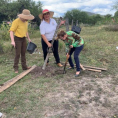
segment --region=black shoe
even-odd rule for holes
[[[75,74],[75,77],[77,77],[81,74],[79,73],[80,74]]]
[[[75,77],[78,77],[79,75],[80,74],[76,74]]]

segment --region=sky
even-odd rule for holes
[[[63,16],[66,12],[71,10],[74,9],[78,9],[78,10],[90,12],[103,15],[110,14],[113,16],[115,15],[113,14],[117,11],[112,9],[112,8],[116,1],[117,0],[35,0],[36,2],[39,1],[42,3],[43,7],[43,9],[49,9],[50,11],[54,11],[54,17],[61,17],[59,16],[63,17]]]

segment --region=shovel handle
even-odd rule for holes
[[[63,73],[66,73],[66,71],[65,71],[67,63],[69,58],[69,53],[66,58],[66,61],[65,61]]]

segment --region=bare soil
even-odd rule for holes
[[[63,78],[59,79],[56,81],[58,85],[59,86],[55,87],[55,90],[48,93],[45,97],[45,102],[44,106],[42,106],[44,110],[43,115],[44,117],[42,118],[118,118],[118,84],[115,82],[118,82],[116,78],[118,78],[118,76],[114,77],[109,76],[107,77],[101,77],[99,76],[103,73],[91,72],[89,71],[81,72],[79,77],[76,78],[72,75],[74,75],[74,71],[73,73],[69,70],[67,73],[67,74],[63,75]],[[36,68],[31,72],[33,80],[39,76],[43,76],[47,78],[49,77],[56,76],[56,69],[53,67],[50,66],[46,67],[46,70],[42,70],[42,67],[38,67]],[[95,76],[90,77],[91,74]],[[62,69],[59,70],[63,70],[63,67]],[[67,76],[68,73],[69,76]]]
[[[31,73],[34,77],[35,78],[39,77],[40,76],[49,77],[56,76],[58,74],[63,74],[63,68],[59,69],[60,68],[55,68],[52,66],[47,66],[44,71],[42,68],[42,67],[37,66],[34,70],[31,71]]]

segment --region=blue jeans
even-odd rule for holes
[[[71,67],[75,67],[74,66],[71,56],[74,51],[74,58],[76,65],[76,71],[80,71],[80,67],[79,56],[80,53],[83,48],[84,45],[83,45],[79,47],[75,47],[71,48],[70,55],[69,59],[68,60]]]

